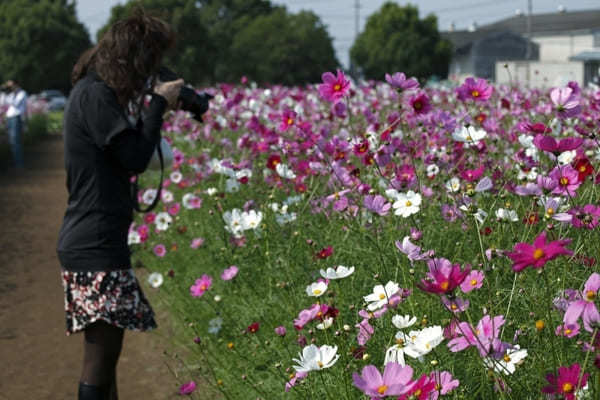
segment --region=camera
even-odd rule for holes
[[[190,112],[195,120],[203,123],[202,116],[209,108],[209,100],[215,97],[205,92],[197,93],[193,88],[186,86],[182,86],[177,100],[181,103],[181,109]],[[158,72],[158,79],[163,82],[173,81],[179,79],[178,75],[167,67],[161,66]]]

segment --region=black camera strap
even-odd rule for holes
[[[137,212],[143,213],[147,213],[153,210],[161,199],[162,188],[163,184],[164,168],[164,163],[162,151],[161,146],[161,141],[159,141],[156,150],[157,150],[160,163],[160,182],[158,186],[156,195],[151,204],[145,210],[141,208],[138,199],[138,195],[139,187],[138,183],[139,177],[137,174],[135,180],[130,187],[131,187],[131,196],[133,200],[133,204],[134,208]]]

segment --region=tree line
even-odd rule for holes
[[[289,85],[300,85],[318,82],[322,73],[341,68],[333,47],[333,41],[321,19],[310,10],[292,14],[283,6],[273,4],[268,0],[136,0],[112,7],[108,22],[96,34],[96,41],[116,21],[129,15],[137,5],[142,5],[147,12],[167,21],[175,31],[177,39],[175,48],[167,55],[165,63],[188,81],[197,85],[208,85],[218,82],[237,82],[244,76],[260,84],[275,83]],[[82,52],[93,45],[89,32],[77,18],[74,0],[1,0],[0,5],[0,81],[16,78],[30,93],[53,87],[68,92],[70,88],[69,77],[72,67]],[[436,16],[430,15],[420,20],[417,8],[409,5],[404,8],[388,1],[380,10],[369,17],[365,29],[360,33],[351,49],[351,59],[361,77],[368,79],[381,79],[386,72],[403,71],[410,75],[425,79],[433,75],[445,77],[451,53],[450,45],[439,36]]]

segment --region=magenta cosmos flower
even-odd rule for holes
[[[573,255],[572,251],[564,247],[570,243],[571,239],[562,239],[546,243],[546,234],[544,230],[535,240],[532,245],[522,242],[516,244],[513,249],[513,252],[508,252],[507,256],[513,260],[513,265],[512,267],[515,272],[520,272],[528,266],[535,268],[541,268],[549,261],[561,255]]]
[[[283,112],[280,123],[279,128],[280,131],[283,132],[287,131],[288,128],[292,126],[296,123],[297,113],[293,111],[288,109]]]
[[[568,87],[562,88],[553,88],[550,94],[551,100],[557,113],[560,118],[566,118],[573,117],[577,115],[581,112],[581,106],[577,97],[573,92],[572,88]]]
[[[431,394],[431,400],[437,400],[440,395],[446,395],[454,389],[458,387],[460,383],[458,379],[454,379],[450,372],[444,371],[440,372],[438,371],[434,371],[430,373],[431,379],[435,380],[437,386],[436,387],[438,390]]]
[[[586,282],[583,290],[580,294],[581,298],[570,303],[565,313],[563,320],[565,325],[574,324],[582,317],[583,319],[585,329],[590,332],[593,332],[593,327],[598,325],[600,321],[600,314],[595,304],[596,299],[600,288],[600,275],[597,273],[593,273]]]
[[[571,165],[567,164],[568,165],[558,166],[553,169],[548,176],[557,184],[551,194],[566,195],[572,197],[576,197],[576,191],[582,182],[579,179],[578,171],[574,169]]]
[[[437,258],[428,261],[429,272],[427,273],[426,278],[421,280],[420,284],[416,284],[419,288],[427,292],[437,294],[446,294],[451,292],[463,282],[470,271],[470,266],[465,266],[464,270],[461,271],[460,264],[452,264],[449,260],[442,258]]]
[[[414,78],[407,79],[405,74],[401,72],[397,72],[392,75],[385,73],[385,80],[394,88],[400,90],[409,90],[418,89],[419,85],[418,81]]]
[[[558,377],[553,374],[548,374],[546,378],[550,385],[543,387],[541,392],[548,394],[554,394],[559,395],[566,400],[576,400],[576,391],[586,385],[589,374],[585,373],[580,379],[581,367],[576,363],[569,367],[561,366],[558,370]]]
[[[153,250],[154,254],[159,257],[164,257],[166,254],[166,248],[163,244],[159,244],[155,246]]]
[[[426,114],[430,112],[432,108],[429,98],[425,92],[421,91],[409,98],[409,103],[412,108],[417,115]]]
[[[179,394],[182,395],[188,395],[192,393],[196,388],[196,383],[193,381],[189,381],[189,382],[182,384],[179,389]]]
[[[353,377],[354,385],[372,399],[380,399],[389,396],[399,396],[405,394],[411,389],[415,382],[411,381],[413,373],[412,368],[408,365],[404,367],[397,363],[393,362],[389,362],[385,366],[383,377],[374,365],[368,365],[363,368],[361,374],[353,373]]]
[[[448,342],[448,347],[451,352],[459,352],[471,346],[475,346],[479,351],[481,357],[485,357],[493,350],[497,349],[502,345],[499,339],[500,329],[506,321],[502,315],[491,318],[489,315],[485,315],[479,322],[475,330],[468,322],[461,322],[454,329],[454,333],[459,335]]]
[[[193,297],[201,297],[204,293],[207,290],[211,287],[212,283],[212,278],[204,273],[201,278],[196,280],[194,286],[193,284],[190,288],[190,292]]]
[[[350,88],[350,81],[347,79],[342,71],[338,69],[337,72],[337,76],[330,72],[325,72],[322,76],[323,83],[319,85],[318,89],[320,94],[323,99],[327,101],[334,102],[342,98],[349,92]]]
[[[561,153],[567,151],[574,150],[581,146],[583,142],[583,138],[577,138],[571,137],[562,139],[558,141],[554,138],[550,136],[538,134],[533,138],[533,144],[538,148],[544,151],[550,152],[557,156]]]
[[[465,80],[465,81],[457,90],[458,99],[462,101],[471,100],[478,102],[484,102],[488,100],[491,96],[493,92],[493,87],[487,83],[486,79],[480,78],[475,79],[471,77]]]

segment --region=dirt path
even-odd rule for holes
[[[11,170],[0,173],[0,400],[75,400],[82,356],[82,334],[66,337],[63,307],[64,301],[55,246],[67,199],[63,161],[63,144],[61,136],[54,136],[26,151],[27,170],[18,173]],[[157,320],[160,327],[158,331],[150,333],[127,332],[118,372],[118,383],[121,399],[176,399],[177,384],[166,363],[163,354],[167,325],[164,317],[159,314]],[[151,300],[153,296],[145,289]]]

